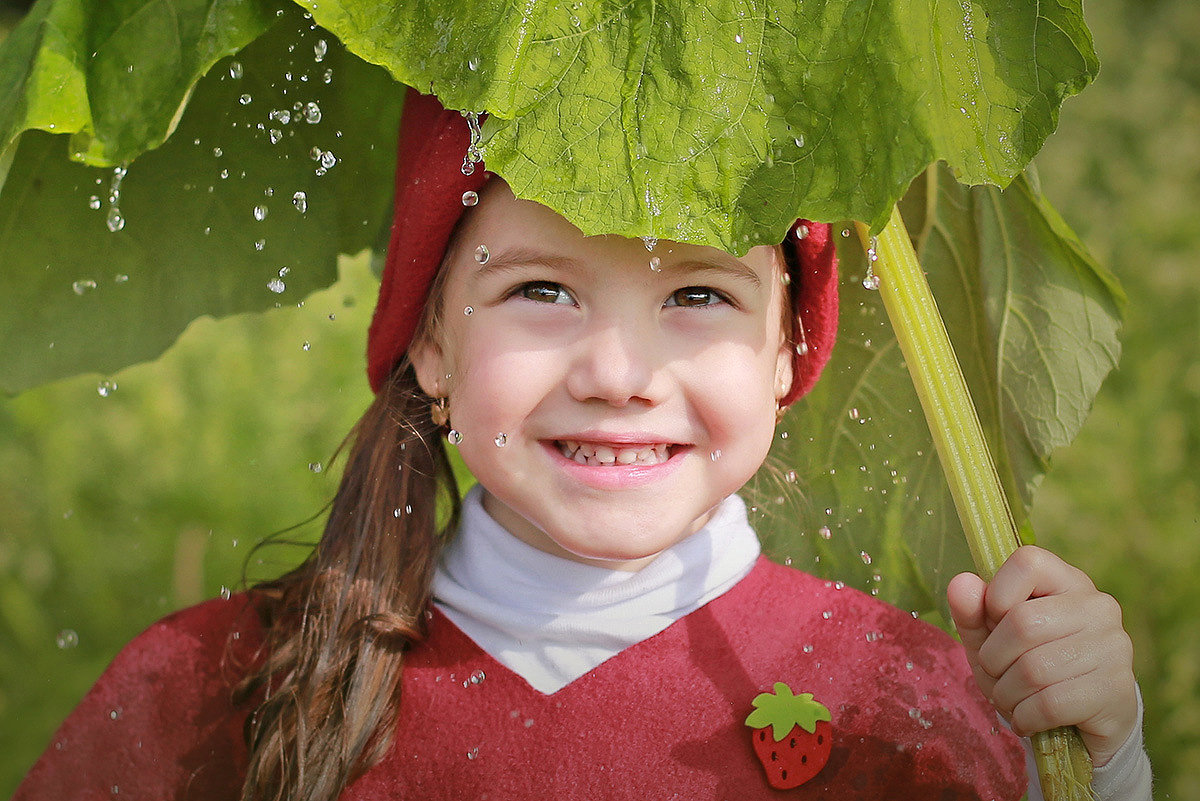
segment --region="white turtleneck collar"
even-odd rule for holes
[[[482,488],[477,485],[465,496],[458,535],[445,552],[433,579],[434,604],[481,648],[541,692],[550,695],[629,646],[655,635],[677,620],[727,591],[750,571],[760,553],[758,540],[748,521],[744,502],[734,494],[720,503],[705,527],[663,552],[639,571],[631,572],[578,563],[539,550],[516,538],[491,518],[482,506]]]

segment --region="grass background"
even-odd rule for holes
[[[62,719],[123,643],[164,613],[241,584],[243,563],[254,541],[317,513],[337,485],[323,465],[369,399],[363,376],[363,340],[375,283],[362,261],[346,261],[341,282],[298,307],[217,322],[199,319],[163,359],[110,376],[83,376],[0,401],[0,797],[9,794]],[[1056,458],[1033,512],[1039,540],[1085,569],[1124,606],[1147,708],[1147,740],[1157,777],[1156,798],[1200,799],[1200,661],[1194,579],[1200,569],[1200,205],[1200,62],[1192,56],[1200,30],[1200,6],[1188,0],[1095,0],[1086,8],[1104,67],[1097,83],[1064,107],[1060,129],[1037,160],[1045,190],[1096,256],[1118,274],[1130,295],[1123,365],[1108,381],[1080,438]],[[297,557],[295,552],[255,553],[248,565],[251,577],[275,574]],[[118,385],[106,398],[96,391],[104,378]],[[0,6],[0,31],[16,13]]]

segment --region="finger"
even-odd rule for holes
[[[1037,647],[1021,655],[995,682],[990,699],[995,707],[1007,717],[1011,717],[1022,702],[1049,687],[1071,681],[1095,672],[1101,664],[1095,641],[1082,635],[1076,635]]]
[[[1087,630],[1095,618],[1090,615],[1097,603],[1083,594],[1073,592],[1068,594],[1029,599],[1011,609],[995,627],[992,633],[979,649],[978,662],[989,675],[999,679],[1024,655],[1040,646],[1077,635]]]
[[[994,629],[1013,607],[1031,598],[1063,594],[1075,588],[1095,588],[1085,573],[1068,564],[1047,550],[1033,546],[1021,546],[1009,557],[997,572],[988,586],[985,598],[988,621]]]
[[[947,588],[947,597],[952,617],[965,647],[969,652],[976,652],[984,644],[990,631],[987,624],[985,603],[986,583],[978,576],[971,573],[961,573],[953,578]]]

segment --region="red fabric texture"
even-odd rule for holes
[[[459,112],[444,109],[436,97],[408,90],[399,131],[394,218],[376,309],[369,331],[367,351],[368,376],[372,389],[377,393],[394,367],[399,363],[413,338],[434,278],[445,254],[455,227],[465,210],[461,198],[466,191],[480,191],[490,175],[480,162],[469,177],[461,171],[470,140],[468,124]],[[795,254],[797,265],[791,274],[793,308],[804,327],[793,331],[794,341],[808,345],[799,349],[793,360],[793,386],[783,405],[790,404],[810,390],[830,356],[837,330],[837,286],[836,249],[828,225],[800,220],[783,243]],[[802,239],[793,235],[799,230],[808,231]]]
[[[978,692],[960,647],[944,633],[864,594],[761,560],[749,576],[727,593],[650,638],[625,650],[553,695],[542,695],[482,651],[444,616],[434,613],[429,639],[413,649],[405,668],[400,718],[394,745],[385,759],[344,791],[343,801],[502,799],[892,799],[909,801],[1016,800],[1026,789],[1023,750]],[[228,632],[240,628],[242,648],[261,637],[237,599],[198,606],[154,625],[122,652],[63,726],[16,794],[14,800],[236,798],[245,761],[240,732],[246,711],[231,709],[221,665]],[[779,681],[814,696],[832,712],[833,749],[829,761],[813,780],[788,792],[770,789],[744,724],[754,697]]]

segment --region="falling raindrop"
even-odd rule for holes
[[[322,117],[322,113],[319,106],[316,102],[310,101],[303,106],[303,114],[305,121],[310,124],[315,124],[320,122]]]
[[[97,285],[95,281],[88,279],[74,281],[72,285],[73,291],[78,295],[82,295],[90,289],[95,289]]]
[[[103,380],[98,383],[97,389],[98,395],[105,398],[109,397],[117,388],[117,384],[115,381],[107,380]]]
[[[332,83],[333,77],[333,72],[332,68],[328,68],[323,72],[322,79],[323,83],[328,84]]]
[[[450,429],[447,435],[447,441],[451,444],[456,446],[461,444],[464,436],[457,429]]]
[[[478,112],[462,112],[467,122],[470,133],[470,140],[461,170],[464,175],[473,175],[476,164],[483,160],[479,149],[479,145],[481,137],[481,130]]]
[[[308,207],[306,193],[303,191],[298,191],[293,194],[292,200],[293,204],[298,211],[303,214],[306,213]]]
[[[478,204],[479,198],[478,193],[472,190],[465,191],[462,196],[462,204],[466,207],[472,207]]]
[[[722,451],[719,449],[714,449],[710,454],[710,459],[714,462],[718,461],[722,456]]]
[[[268,208],[264,205],[256,205],[253,210],[254,219],[258,221],[262,221],[268,216]]]
[[[326,40],[320,38],[314,45],[315,62],[320,62],[323,60],[327,53],[328,46]]]
[[[863,279],[862,284],[864,288],[871,291],[875,291],[879,289],[881,284],[881,278],[868,267],[867,275]]]
[[[807,341],[802,341],[796,344],[795,349],[796,353],[801,356],[807,355],[809,351],[809,347]]]
[[[302,344],[302,350],[306,352],[310,351],[311,347],[310,342],[306,340]]]
[[[486,245],[481,244],[476,249],[474,255],[476,262],[482,265],[487,263],[490,258],[490,252]]]
[[[822,612],[822,619],[828,620],[832,618],[832,610],[826,610]]]
[[[830,540],[832,535],[830,530],[828,526],[823,526],[819,528],[818,533],[821,538],[825,540]]]
[[[657,237],[651,236],[643,236],[642,239],[645,246],[648,251],[652,251],[656,248],[658,241]]]
[[[109,231],[115,233],[123,229],[125,224],[125,219],[117,207],[111,207],[106,218],[106,225]]]
[[[223,585],[220,588],[219,594],[222,599],[227,600],[231,597],[232,592],[231,589]]]
[[[805,144],[805,139],[803,135],[800,135],[794,138],[794,143],[797,148],[803,148]]]
[[[88,205],[93,210],[100,210],[102,203],[99,197],[95,195],[90,197]]]
[[[308,464],[308,468],[311,472],[316,473],[321,473],[323,469],[323,466],[321,462],[313,462]]]
[[[811,644],[805,644],[803,647],[803,653],[812,653],[815,647]]]
[[[265,248],[266,240],[264,239],[259,239],[254,243],[255,251],[261,251]]]
[[[661,259],[657,256],[653,256],[649,261],[649,266],[652,271],[657,272],[661,271]]]
[[[279,143],[283,136],[282,132],[278,129],[273,128],[268,131],[269,142],[274,145]]]
[[[274,293],[279,294],[285,291],[286,287],[285,283],[278,278],[274,278],[268,282],[267,286],[270,291]]]
[[[471,316],[474,312],[473,306],[466,306],[464,309],[464,316]]]
[[[242,94],[239,98],[239,103],[242,105],[248,105],[252,100],[251,94]]]
[[[480,748],[476,747],[467,752],[467,757],[469,760],[473,760],[477,758]]]
[[[278,122],[283,125],[289,124],[291,120],[291,112],[285,108],[281,110],[272,110],[268,116],[269,118]]]
[[[739,44],[743,43],[743,38],[741,34],[740,33],[735,35],[735,42]]]
[[[860,420],[860,411],[855,407],[849,410],[848,415],[851,420]]]
[[[479,68],[479,60],[477,56],[473,56],[468,58],[467,64],[470,71],[475,71]]]
[[[337,164],[337,157],[331,151],[327,150],[322,152],[319,160],[322,168],[326,170],[330,169]]]
[[[872,557],[868,552],[864,551],[860,551],[859,555],[861,559],[864,564],[869,565],[872,563]]]
[[[850,231],[848,228],[844,228],[841,232],[841,236],[844,238],[848,238],[850,235]]]
[[[240,62],[234,61],[229,64],[229,76],[234,79],[239,79],[243,77],[243,66]]]
[[[785,473],[784,479],[789,483],[795,483],[797,480],[797,475],[795,470],[790,470]]]
[[[497,447],[504,447],[507,443],[507,435],[502,432],[496,435],[494,442]]]
[[[486,676],[483,670],[476,670],[469,676],[469,682],[474,685],[477,685],[481,683],[485,680]]]
[[[63,629],[58,634],[56,638],[56,644],[59,649],[69,649],[78,646],[78,635],[76,631],[72,629]]]

